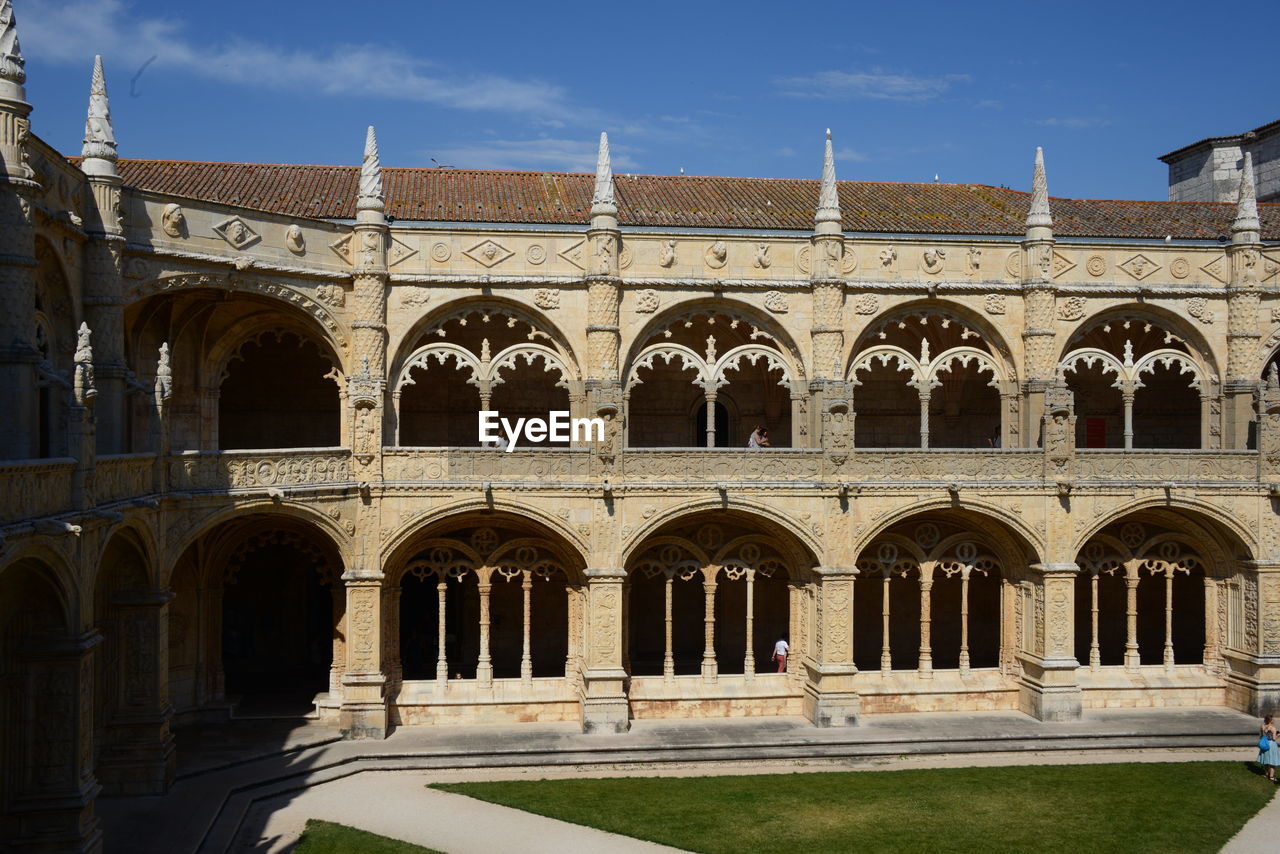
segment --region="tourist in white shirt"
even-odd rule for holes
[[[786,672],[786,664],[789,651],[789,645],[785,637],[780,637],[778,641],[776,642],[772,659],[777,662],[777,672],[780,673]]]

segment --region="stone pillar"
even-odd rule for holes
[[[612,474],[615,456],[620,447],[626,417],[622,407],[619,316],[622,285],[620,266],[622,244],[607,135],[602,132],[599,143],[596,176],[584,249],[589,255],[585,261],[588,304],[587,315],[586,416],[605,418],[607,426],[605,443],[593,443],[599,453],[597,457],[602,464],[601,474]]]
[[[1074,656],[1074,605],[1075,579],[1080,569],[1073,563],[1046,563],[1030,567],[1037,576],[1033,579],[1031,613],[1024,612],[1023,618],[1031,627],[1032,649],[1021,649],[1019,655],[1022,665],[1020,707],[1026,713],[1043,721],[1061,721],[1078,719],[1082,712],[1081,692],[1076,675],[1078,664]]]
[[[1244,660],[1231,655],[1230,664],[1235,675],[1246,687],[1246,712],[1253,715],[1280,714],[1280,559],[1273,553],[1268,559],[1238,562],[1239,572],[1244,590],[1242,614],[1234,615],[1244,623]],[[1274,543],[1275,537],[1263,539]],[[1273,519],[1266,524],[1277,524]]]
[[[629,730],[630,711],[626,691],[627,673],[623,665],[623,599],[626,574],[623,568],[589,568],[585,572],[587,579],[585,668],[583,674],[582,725],[584,733],[617,733]]]
[[[34,459],[39,453],[37,371],[39,355],[36,349],[34,311],[36,288],[36,267],[32,200],[42,191],[29,164],[30,106],[25,99],[25,73],[16,35],[16,27],[9,4],[0,0],[0,79],[0,273],[0,399],[6,400],[6,416],[0,420],[0,457],[11,459]]]
[[[1258,274],[1260,235],[1260,225],[1256,204],[1251,153],[1245,153],[1246,160],[1238,195],[1237,214],[1232,227],[1232,242],[1226,249],[1229,271],[1227,290],[1228,314],[1226,380],[1223,387],[1226,425],[1223,437],[1223,448],[1242,449],[1247,447],[1249,424],[1253,417],[1252,405],[1254,389],[1261,375],[1262,367],[1258,350],[1262,327],[1259,321],[1260,287]]]
[[[352,371],[346,387],[349,416],[349,435],[353,453],[353,479],[367,482],[380,481],[385,402],[387,289],[388,285],[387,249],[390,237],[384,211],[381,170],[374,130],[370,126],[367,135],[357,200],[357,214],[353,237],[355,267],[353,274]],[[377,523],[370,519],[369,523],[376,530]]]
[[[845,346],[843,313],[846,285],[843,275],[845,246],[831,138],[828,130],[824,151],[824,157],[810,253],[810,283],[813,305],[811,336],[813,351],[813,379],[809,387],[814,423],[810,426],[811,442],[838,456],[846,455],[853,446],[852,387],[845,382]]]
[[[340,725],[344,739],[381,739],[387,735],[388,718],[384,696],[385,676],[382,671],[381,628],[381,609],[383,573],[378,569],[349,569],[341,576],[346,586],[347,604],[347,666],[342,678],[343,698],[340,713]]]
[[[818,591],[817,648],[813,657],[805,662],[807,670],[804,699],[804,714],[818,727],[857,725],[860,714],[860,699],[856,691],[852,625],[855,569],[840,567],[818,567],[816,571]]]
[[[122,591],[113,598],[112,607],[118,616],[121,671],[107,676],[119,680],[116,692],[119,703],[109,710],[96,772],[105,792],[112,795],[153,795],[165,793],[173,782],[176,769],[175,743],[170,729],[173,711],[169,699],[168,639],[168,605],[174,594],[166,590]]]
[[[27,647],[22,653],[26,675],[20,699],[23,717],[15,731],[27,737],[14,747],[21,753],[20,772],[12,796],[12,809],[7,818],[14,836],[5,840],[16,851],[101,852],[102,836],[94,810],[94,801],[101,789],[93,773],[94,681],[93,648],[102,638],[95,632],[78,636],[47,641]]]
[[[1032,448],[1046,408],[1045,395],[1055,376],[1056,346],[1054,329],[1055,319],[1055,295],[1053,284],[1054,236],[1042,150],[1037,147],[1033,175],[1033,189],[1020,256],[1024,302],[1024,324],[1023,338],[1026,368],[1024,387],[1027,403],[1024,408],[1026,445]]]

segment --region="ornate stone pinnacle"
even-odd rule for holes
[[[837,189],[831,131],[827,128],[826,135],[819,201],[815,217],[815,223],[831,222],[838,223],[842,222]]]
[[[605,215],[616,216],[617,212],[615,200],[615,192],[607,133],[601,132],[597,160],[595,185],[592,200],[591,216]]]
[[[384,207],[384,198],[381,168],[374,126],[368,126],[359,183],[357,210],[383,211]]]
[[[21,85],[25,82],[25,63],[19,43],[11,0],[0,0],[0,79]]]
[[[1042,227],[1051,228],[1053,224],[1051,216],[1042,148],[1037,146],[1036,151],[1031,204],[1025,225],[1029,228],[1034,227]]]
[[[1258,214],[1252,157],[1250,152],[1245,152],[1243,167],[1238,194],[1236,216],[1232,226],[1233,235],[1243,232],[1260,232],[1260,223]],[[1256,242],[1256,235],[1253,240],[1237,241],[1238,242]]]
[[[83,158],[95,158],[115,162],[118,158],[115,139],[111,122],[109,104],[101,56],[95,56],[82,151]]]

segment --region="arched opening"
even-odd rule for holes
[[[1192,347],[1190,342],[1154,320],[1140,315],[1108,314],[1081,327],[1071,338],[1057,370],[1073,393],[1077,418],[1077,445],[1084,448],[1202,448],[1205,434],[1202,423],[1204,395],[1209,394],[1210,369],[1205,355]]]
[[[665,526],[637,546],[628,562],[628,661],[632,676],[659,676],[667,680],[686,675],[744,675],[750,678],[775,670],[771,658],[776,641],[788,637],[794,656],[804,653],[805,638],[792,636],[792,598],[813,562],[805,551],[772,525],[734,513],[706,513]]]
[[[15,416],[34,411],[32,446],[29,453],[19,452],[18,456],[33,456],[39,458],[68,456],[69,404],[71,400],[71,380],[73,373],[73,356],[76,346],[77,315],[63,266],[52,246],[42,236],[35,239],[36,260],[32,339],[39,356],[34,406],[18,406],[14,408]]]
[[[245,342],[228,364],[218,399],[218,426],[219,448],[225,450],[260,448],[333,447],[341,445],[339,388],[330,376],[336,367],[315,342],[291,332],[276,331]]]
[[[887,676],[898,670],[927,674],[937,670],[956,670],[962,677],[977,669],[1008,669],[1016,642],[1004,620],[1006,608],[1013,600],[1012,583],[1028,558],[1012,536],[974,514],[927,513],[894,524],[861,550],[854,597],[854,655],[858,669]]]
[[[1194,521],[1180,520],[1177,512],[1139,513],[1108,525],[1089,539],[1076,558],[1081,571],[1077,577],[1075,651],[1078,662],[1093,669],[1120,665],[1133,671],[1142,666],[1202,665],[1217,657],[1225,639],[1216,637],[1220,628],[1206,619],[1207,593],[1212,588],[1214,597],[1226,596],[1217,579],[1227,577],[1234,569],[1215,566],[1211,556],[1216,550],[1203,541],[1205,529]]]
[[[967,448],[1001,447],[1003,443],[1002,394],[1011,393],[1005,367],[977,327],[953,312],[929,308],[914,308],[894,313],[868,328],[859,338],[848,376],[855,385],[855,444],[860,447],[916,447]]]
[[[537,524],[505,514],[497,518],[461,518],[434,525],[409,544],[399,576],[399,600],[393,668],[399,668],[404,680],[465,680],[488,686],[495,680],[526,680],[564,677],[573,670],[578,648],[570,636],[574,613],[581,615],[581,560],[556,537]]]
[[[744,314],[708,307],[689,309],[660,320],[638,338],[626,374],[627,427],[629,447],[743,447],[757,426],[767,429],[771,446],[788,448],[792,443],[793,388],[799,379],[796,356],[781,339]]]
[[[0,838],[16,842],[44,825],[63,831],[77,826],[74,820],[61,827],[55,818],[39,815],[42,801],[52,814],[58,811],[58,799],[72,797],[81,783],[81,773],[90,769],[81,767],[79,732],[81,693],[80,654],[66,654],[70,633],[65,606],[48,566],[33,558],[16,562],[0,571]],[[91,815],[78,815],[76,819],[93,821]],[[25,807],[20,814],[14,811],[21,803]]]
[[[517,308],[500,303],[483,303],[463,306],[444,314],[408,337],[392,388],[397,446],[449,446],[472,447],[480,445],[477,414],[482,410],[494,411],[513,424],[517,419],[546,418],[554,411],[570,411],[570,389],[578,386],[576,365],[567,345],[543,323]],[[569,445],[548,439],[540,447]]]

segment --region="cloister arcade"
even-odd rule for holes
[[[743,447],[757,426],[766,427],[772,446],[785,447],[795,444],[794,432],[804,388],[804,375],[799,354],[780,329],[747,309],[695,306],[659,317],[640,334],[627,364],[625,390],[629,447]]]
[[[1057,369],[1075,395],[1077,445],[1082,448],[1199,448],[1210,446],[1212,401],[1218,392],[1218,376],[1207,350],[1190,335],[1174,333],[1183,324],[1145,314],[1106,313],[1083,324],[1069,340]]]
[[[1017,379],[1007,349],[989,327],[954,310],[908,306],[876,319],[860,336],[854,348],[847,378],[855,385],[855,446],[868,448],[909,447],[969,448],[1010,446],[1017,430]]]

